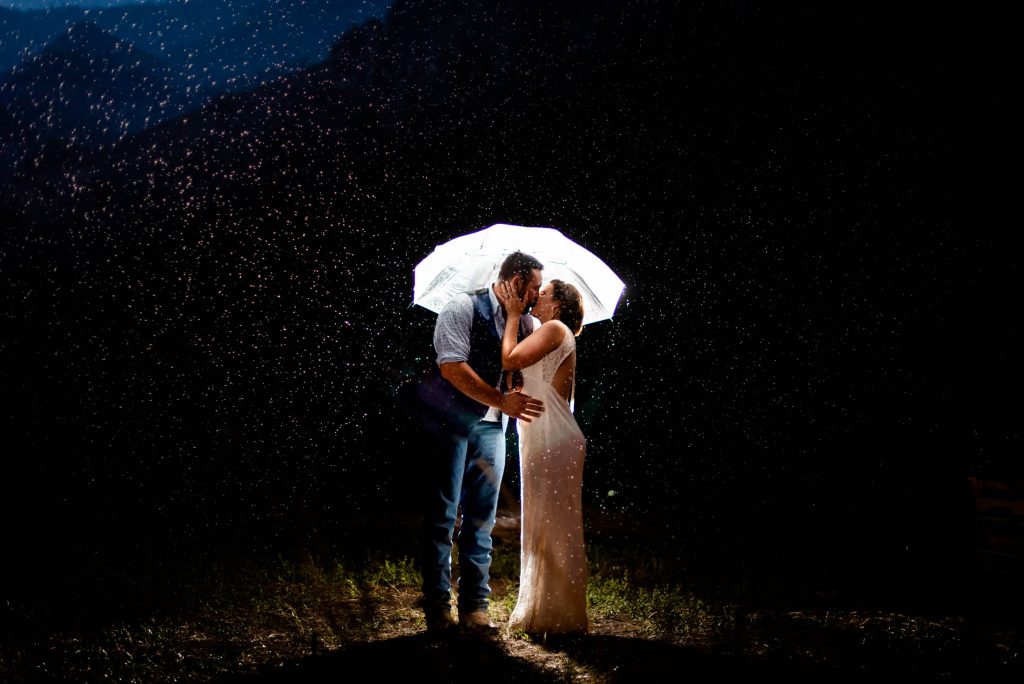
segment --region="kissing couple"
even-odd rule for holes
[[[586,442],[572,412],[576,370],[576,339],[583,329],[583,301],[576,287],[565,281],[543,279],[543,264],[531,255],[516,250],[503,259],[494,282],[479,291],[456,294],[440,311],[432,334],[436,358],[429,379],[417,385],[414,405],[425,428],[424,512],[419,554],[422,576],[422,605],[428,632],[439,633],[459,628],[484,634],[499,629],[489,617],[492,539],[506,457],[506,434],[510,419],[515,420],[520,459],[521,531],[519,594],[508,627],[530,634],[566,634],[587,632],[586,591],[588,571],[583,538],[582,481]],[[459,618],[453,616],[452,549],[457,548],[457,578],[454,594]]]

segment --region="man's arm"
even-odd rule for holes
[[[460,391],[469,397],[485,405],[497,408],[505,414],[528,423],[543,411],[543,402],[527,395],[517,392],[505,394],[484,382],[474,370],[465,362],[449,362],[440,364],[441,375]]]
[[[434,345],[438,355],[436,360],[442,376],[465,395],[487,406],[495,407],[507,415],[528,422],[543,410],[543,402],[519,393],[504,394],[495,387],[490,387],[467,363],[470,346],[470,334],[473,317],[473,303],[466,295],[457,296],[442,309],[435,324]]]
[[[440,368],[441,375],[460,391],[469,397],[483,404],[493,407],[499,407],[502,394],[498,389],[490,386],[472,369],[466,361],[441,363]]]

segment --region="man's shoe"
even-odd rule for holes
[[[466,613],[460,613],[459,620],[460,626],[464,629],[477,632],[490,632],[498,630],[498,626],[491,621],[486,611],[482,610],[478,610]]]
[[[425,612],[425,619],[428,632],[435,633],[445,632],[456,627],[456,623],[455,619],[450,611],[438,610],[440,611],[433,611]]]

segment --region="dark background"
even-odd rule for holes
[[[628,285],[614,319],[589,326],[579,339],[578,419],[589,441],[584,496],[594,514],[636,522],[624,544],[655,542],[666,557],[814,586],[847,586],[865,593],[923,588],[945,597],[974,582],[978,531],[967,477],[1020,483],[1020,364],[1013,344],[1019,271],[1007,209],[1016,133],[1009,125],[1009,44],[1005,17],[954,13],[931,6],[696,4],[633,1],[492,3],[398,0],[387,14],[340,35],[326,60],[119,139],[30,144],[25,120],[0,112],[0,136],[14,161],[4,172],[2,245],[3,513],[23,581],[103,558],[157,559],[208,548],[277,549],[307,543],[385,545],[392,517],[413,510],[422,461],[394,394],[401,380],[431,362],[431,313],[411,306],[412,268],[441,241],[497,222],[556,227],[604,258]],[[515,488],[513,442],[508,485]]]

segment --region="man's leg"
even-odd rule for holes
[[[479,612],[486,613],[489,603],[489,569],[491,561],[492,539],[491,534],[495,523],[500,489],[506,458],[505,437],[501,422],[480,422],[470,434],[463,481],[462,508],[462,521],[458,537],[459,557],[458,605],[460,617]]]
[[[463,484],[467,451],[467,439],[442,438],[430,445],[434,447],[429,456],[432,482],[428,480],[426,506],[421,535],[422,544],[421,561],[423,608],[429,629],[442,628],[451,622],[451,560],[454,528],[458,512],[459,497]]]

